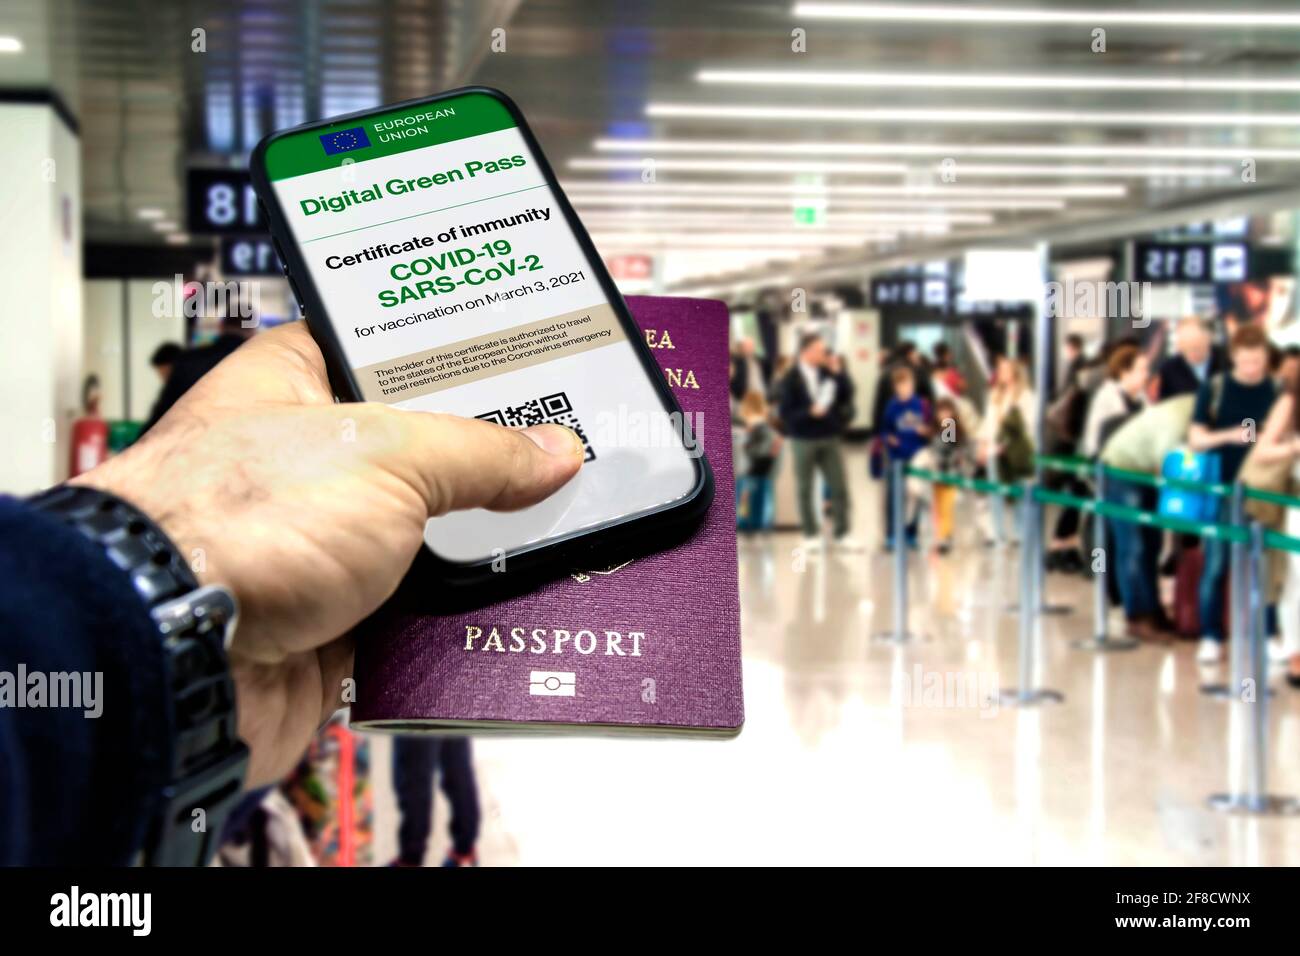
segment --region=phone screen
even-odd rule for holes
[[[412,409],[489,419],[512,428],[553,421],[574,429],[584,441],[586,461],[577,478],[547,501],[506,515],[479,510],[449,514],[429,521],[424,538],[435,555],[457,563],[481,562],[617,520],[663,508],[690,495],[698,481],[697,451],[667,408],[557,201],[556,194],[506,104],[487,93],[468,93],[275,138],[265,149],[263,168],[363,398]]]

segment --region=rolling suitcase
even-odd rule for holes
[[[1199,611],[1199,586],[1204,564],[1204,550],[1199,546],[1193,547],[1183,546],[1178,558],[1175,575],[1173,621],[1177,634],[1186,639],[1198,639],[1201,635]]]

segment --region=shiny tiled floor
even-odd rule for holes
[[[1071,638],[1091,635],[1091,589],[1081,578],[1048,577],[1048,599],[1072,607],[1072,613],[1042,618],[1038,682],[1065,694],[1063,704],[1021,709],[988,704],[989,692],[1016,684],[1018,616],[1006,608],[1015,597],[1019,551],[982,550],[972,542],[951,555],[911,559],[912,627],[922,638],[904,646],[873,642],[872,633],[889,626],[891,559],[881,553],[799,562],[795,535],[781,534],[740,544],[748,725],[735,742],[554,739],[495,739],[475,741],[486,818],[480,852],[485,865],[534,864],[880,863],[907,864],[1300,864],[1300,819],[1224,816],[1205,809],[1205,796],[1224,789],[1242,751],[1229,747],[1230,725],[1248,705],[1230,705],[1202,696],[1191,643],[1098,656],[1069,647]],[[1270,790],[1300,795],[1300,696],[1273,675],[1277,692],[1270,705]],[[386,779],[377,780],[377,860],[392,856],[394,816]],[[876,509],[859,507],[867,538]],[[445,825],[445,808],[439,796],[437,826]],[[431,859],[447,845],[440,830]],[[387,767],[382,743],[374,766]]]

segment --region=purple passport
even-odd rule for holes
[[[729,315],[718,301],[630,296],[627,302],[704,449],[715,475],[716,493],[705,520],[689,541],[614,567],[576,569],[532,592],[467,612],[448,615],[392,613],[375,616],[358,634],[355,663],[357,698],[350,717],[354,728],[400,732],[499,731],[620,732],[735,735],[744,722],[728,376]]]

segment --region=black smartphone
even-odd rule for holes
[[[258,144],[250,160],[251,175],[288,278],[323,354],[338,398],[488,419],[513,428],[551,421],[572,427],[584,441],[586,462],[576,478],[548,500],[518,512],[467,511],[429,520],[425,544],[443,577],[479,580],[496,571],[590,558],[699,520],[712,500],[713,482],[707,459],[599,256],[516,105],[501,92],[476,86],[276,132]]]

